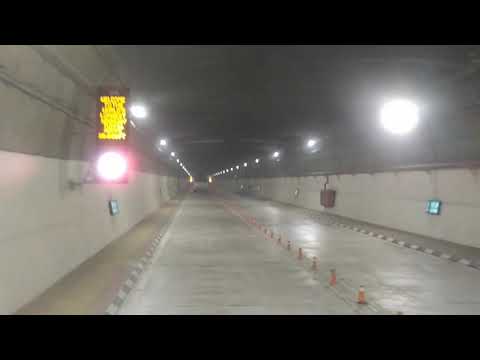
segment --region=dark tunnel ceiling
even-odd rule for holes
[[[346,129],[352,129],[376,116],[378,107],[384,98],[398,94],[410,96],[434,109],[438,114],[478,105],[476,86],[471,80],[476,73],[478,46],[402,46],[342,45],[194,45],[190,46],[130,45],[116,47],[121,59],[122,72],[131,91],[133,100],[139,100],[149,107],[149,119],[139,125],[150,132],[166,137],[194,174],[205,175],[248,158],[264,155],[280,144],[314,134],[320,134],[332,124],[344,123]]]

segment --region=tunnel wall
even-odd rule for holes
[[[95,120],[95,88],[102,84],[121,84],[108,58],[99,47],[89,46],[0,46],[0,165],[0,314],[12,313],[33,299],[83,262],[130,229],[168,200],[186,188],[186,180],[179,178],[179,173],[160,161],[153,145],[135,132],[132,133],[132,152],[135,163],[128,184],[111,186],[88,184],[81,185],[95,151],[95,136],[93,124]],[[119,201],[120,213],[112,218],[109,212],[107,201],[111,198]]]
[[[480,247],[480,230],[480,171],[467,169],[445,169],[428,171],[410,171],[404,172],[329,176],[329,188],[336,190],[336,203],[334,209],[325,209],[320,204],[320,191],[327,180],[325,176],[310,177],[249,178],[233,180],[216,179],[216,187],[222,191],[239,192],[241,184],[252,187],[250,192],[253,196],[294,205],[304,208],[322,211],[362,221],[469,246]],[[442,200],[442,212],[440,216],[432,216],[425,213],[426,201],[435,198]],[[299,196],[295,200],[294,193],[296,188],[300,189]],[[254,188],[261,184],[261,191]]]
[[[87,259],[95,254],[158,208],[162,203],[177,195],[178,178],[142,172],[133,172],[128,185],[118,185],[111,187],[96,185],[86,185],[73,190],[69,189],[62,173],[73,174],[85,171],[87,163],[76,161],[68,161],[14,153],[0,152],[0,162],[2,166],[0,177],[0,270],[0,313],[9,314],[31,300]],[[120,214],[112,217],[109,212],[108,199],[119,200]]]

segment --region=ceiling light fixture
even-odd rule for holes
[[[408,133],[414,129],[417,125],[419,120],[419,111],[416,104],[406,99],[395,99],[384,104],[380,111],[380,121],[385,130],[397,135],[403,135]]]
[[[146,117],[147,116],[147,112],[146,107],[140,104],[135,104],[130,107],[130,111],[132,115],[136,118],[142,119]]]
[[[312,139],[309,139],[307,143],[307,147],[311,148],[312,147],[316,145],[316,140]]]

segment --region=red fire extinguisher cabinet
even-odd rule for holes
[[[335,198],[336,192],[335,190],[327,189],[323,189],[325,190],[321,190],[320,198],[320,202],[323,207],[328,208],[333,208],[335,204]]]

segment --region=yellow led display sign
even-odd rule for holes
[[[127,134],[126,130],[127,126],[126,100],[125,96],[116,96],[100,96],[100,103],[101,108],[99,114],[101,126],[98,132],[98,140],[122,141],[126,140]]]
[[[131,167],[131,161],[129,140],[130,124],[128,117],[129,99],[129,89],[121,86],[102,86],[97,89],[95,123],[96,128],[94,135],[96,142],[96,148],[92,158],[95,163],[95,179],[97,183],[112,184],[127,184]]]

